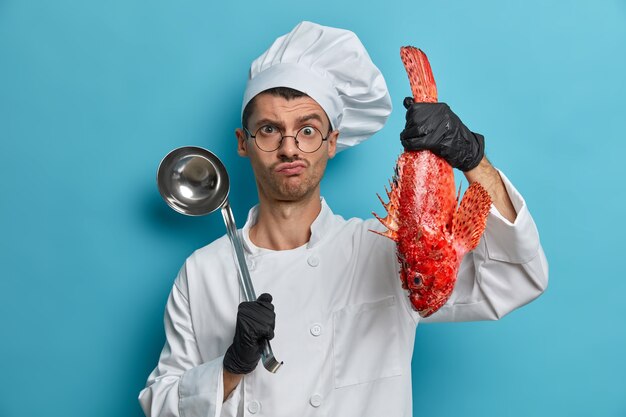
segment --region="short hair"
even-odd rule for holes
[[[258,94],[269,94],[273,96],[279,96],[287,100],[291,100],[296,98],[305,97],[309,97],[307,94],[295,89],[288,87],[274,87],[263,91]],[[250,100],[247,104],[242,114],[242,127],[247,128],[247,124],[251,115],[254,110],[254,103],[257,95]]]

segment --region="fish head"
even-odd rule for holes
[[[446,233],[438,232],[431,232],[426,229],[422,229],[415,234],[415,238],[410,240],[407,245],[398,244],[398,257],[401,266],[400,274],[404,289],[409,289],[409,297],[414,308],[423,317],[428,317],[444,305],[451,295],[456,279],[459,264],[457,255],[453,245]]]

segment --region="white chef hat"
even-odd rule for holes
[[[252,63],[242,105],[242,113],[248,103],[258,94],[265,90],[276,87],[289,87],[305,93],[315,100],[326,112],[333,128],[340,131],[337,147],[338,151],[358,144],[372,135],[383,127],[392,109],[391,101],[385,81],[380,71],[373,63],[363,45],[352,31],[323,26],[303,20],[291,32],[276,39],[272,46]]]

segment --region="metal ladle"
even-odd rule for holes
[[[253,301],[257,299],[246,263],[241,240],[239,236],[228,199],[229,189],[229,178],[225,167],[218,157],[204,148],[187,146],[175,149],[166,155],[159,165],[157,173],[157,183],[160,194],[170,207],[181,214],[192,216],[200,216],[209,214],[220,208],[233,250],[241,288],[243,292],[245,301]],[[275,359],[269,341],[265,342],[262,352],[262,361],[265,368],[274,374],[282,364]]]

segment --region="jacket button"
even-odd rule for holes
[[[317,267],[319,264],[319,259],[317,256],[313,255],[309,257],[307,261],[309,265],[313,267]]]
[[[319,336],[322,332],[322,327],[321,325],[316,323],[317,324],[312,325],[310,329],[310,333],[314,336]]]
[[[318,394],[315,394],[311,396],[310,400],[310,404],[314,407],[316,407],[316,408],[320,406],[322,402],[322,396]]]
[[[256,401],[251,401],[248,405],[248,411],[252,414],[256,414],[260,409],[260,404],[259,402],[255,400]]]

